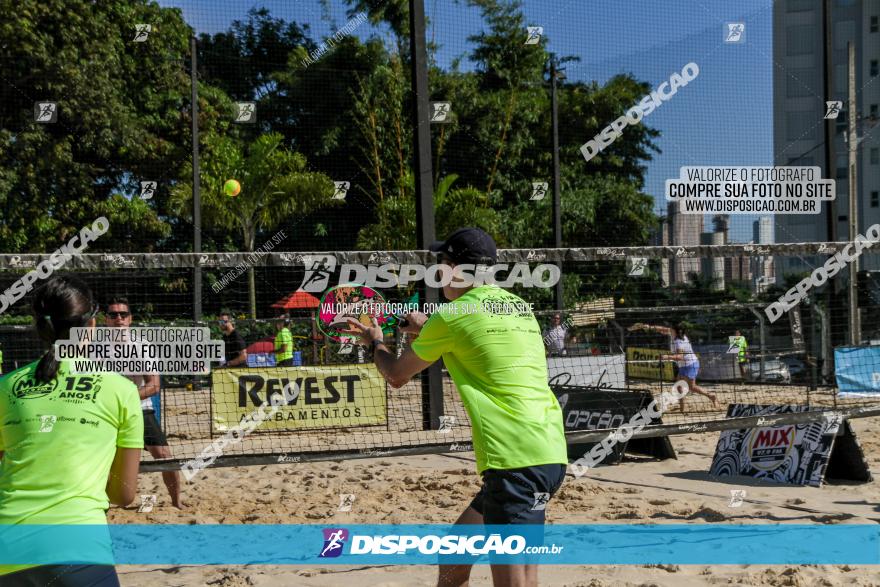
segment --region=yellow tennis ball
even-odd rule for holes
[[[241,188],[240,184],[237,180],[233,179],[228,179],[225,183],[223,187],[224,192],[227,196],[234,197],[240,194]]]

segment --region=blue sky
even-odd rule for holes
[[[528,24],[543,27],[550,52],[581,57],[581,61],[567,64],[568,79],[603,82],[617,73],[630,73],[655,87],[690,62],[698,63],[700,75],[645,119],[645,123],[661,131],[658,145],[662,151],[648,166],[645,190],[655,198],[657,212],[665,211],[664,180],[677,176],[683,165],[773,165],[772,126],[772,0],[524,0],[523,9]],[[243,19],[251,7],[267,7],[275,16],[308,24],[316,41],[347,23],[347,6],[341,0],[269,0],[160,0],[160,5],[180,8],[186,21],[200,33],[225,31],[234,19]],[[466,39],[484,28],[478,11],[453,0],[424,0],[429,21],[427,36],[440,46],[435,58],[441,66],[448,66],[454,58],[467,55],[471,47]],[[736,215],[731,217],[731,240],[751,241],[754,216]],[[746,26],[743,44],[723,43],[726,22],[744,22]],[[363,25],[354,32],[363,38],[373,35],[387,36],[387,32]],[[470,68],[465,59],[462,68]]]

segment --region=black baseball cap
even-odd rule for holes
[[[466,263],[479,264],[495,264],[497,257],[496,245],[491,236],[481,229],[472,227],[467,227],[456,230],[444,241],[438,241],[431,244],[428,250],[448,256],[452,261],[458,264]]]

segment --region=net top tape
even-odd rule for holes
[[[359,251],[235,253],[87,253],[71,258],[64,266],[69,269],[142,269],[255,266],[282,267],[302,267],[323,256],[334,256],[337,264],[379,265],[388,263],[399,264],[431,264],[436,262],[436,254],[421,250],[400,251]],[[517,262],[544,263],[621,260],[631,257],[658,258],[700,258],[778,255],[831,255],[843,249],[849,242],[791,243],[760,245],[744,244],[682,246],[608,247],[518,249],[502,249],[498,251],[498,263],[513,263]],[[51,253],[31,254],[0,254],[0,269],[27,270],[35,268],[40,262],[49,260]]]

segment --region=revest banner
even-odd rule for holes
[[[671,381],[674,376],[673,371],[672,362],[668,361],[661,362],[660,357],[665,354],[670,354],[670,351],[666,349],[644,348],[638,347],[628,347],[626,350],[626,357],[627,361],[626,370],[627,377],[645,379]]]
[[[289,400],[272,417],[261,424],[257,430],[271,431],[350,427],[387,424],[386,384],[374,365],[363,364],[340,367],[297,367],[234,369],[220,369],[213,371],[212,415],[213,432],[222,433],[237,425],[247,416],[254,413],[261,404],[270,407],[272,396],[284,397],[284,387],[291,384],[288,394]]]

